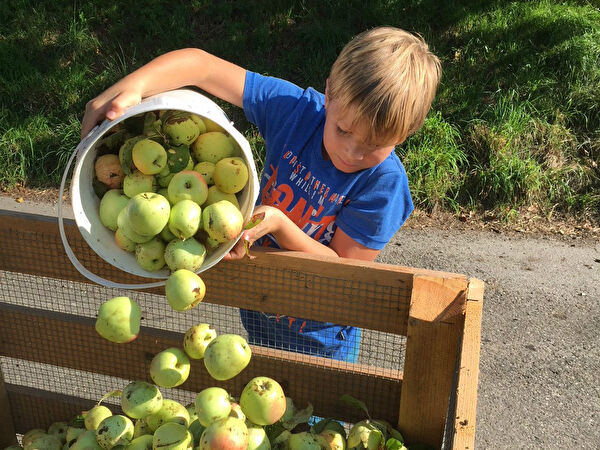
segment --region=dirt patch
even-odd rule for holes
[[[588,217],[576,218],[555,215],[550,217],[545,216],[537,208],[531,207],[519,210],[511,220],[489,212],[480,213],[474,212],[456,214],[442,211],[430,212],[416,210],[403,227],[409,229],[429,229],[468,231],[490,231],[498,233],[514,233],[536,235],[551,235],[570,239],[577,238],[600,238],[600,223]],[[3,191],[1,195],[13,198],[16,202],[29,201],[43,202],[56,205],[58,198],[58,188],[33,189],[20,186],[7,191]],[[68,194],[66,194],[64,200],[69,203]],[[68,188],[64,189],[68,193]]]

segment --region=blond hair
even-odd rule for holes
[[[441,76],[441,65],[439,59],[429,51],[428,46],[422,38],[400,29],[392,27],[380,27],[363,32],[352,39],[343,49],[334,63],[329,76],[327,91],[329,98],[339,103],[343,109],[351,105],[357,109],[353,124],[364,123],[369,131],[368,139],[370,143],[390,142],[401,143],[410,135],[421,127],[430,108]]]

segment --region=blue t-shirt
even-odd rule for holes
[[[325,118],[324,95],[311,88],[303,89],[289,82],[273,77],[267,77],[248,71],[246,77],[243,100],[243,108],[248,120],[257,126],[266,144],[266,154],[257,204],[271,205],[281,210],[307,234],[325,245],[329,245],[334,233],[338,227],[351,238],[370,249],[381,250],[409,216],[413,209],[406,172],[394,151],[377,166],[352,173],[344,173],[335,168],[332,162],[323,156],[322,147]],[[358,329],[326,323],[246,311],[242,311],[242,320],[254,343],[346,360],[354,360],[358,349]],[[267,236],[258,245],[278,246],[273,237]]]

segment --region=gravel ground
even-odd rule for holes
[[[514,233],[425,229],[403,229],[382,252],[378,260],[382,262],[461,273],[481,279],[485,282],[476,443],[476,447],[484,449],[520,448],[600,449],[600,245],[598,240],[561,238]]]

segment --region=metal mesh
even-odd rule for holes
[[[0,270],[0,300],[6,312],[21,318],[24,312],[36,311],[29,325],[15,321],[14,328],[2,331],[11,341],[21,336],[35,336],[31,344],[36,346],[43,342],[49,347],[20,353],[14,347],[26,348],[30,342],[4,343],[10,356],[0,356],[0,367],[7,385],[39,389],[67,397],[96,401],[106,392],[125,387],[133,373],[149,379],[146,369],[153,353],[162,342],[180,342],[185,331],[194,323],[205,322],[214,326],[218,334],[233,333],[250,338],[240,319],[239,307],[266,314],[284,330],[290,324],[301,327],[303,321],[289,319],[301,310],[303,318],[318,320],[339,319],[334,322],[350,325],[374,324],[373,328],[362,327],[359,353],[355,363],[308,356],[314,349],[304,347],[305,353],[260,351],[236,381],[214,384],[225,386],[235,398],[251,376],[265,374],[277,379],[301,408],[308,402],[315,404],[315,413],[336,416],[336,407],[319,410],[319,405],[334,404],[340,394],[362,392],[370,398],[359,398],[366,402],[372,415],[392,421],[397,419],[400,384],[397,379],[403,366],[405,337],[381,331],[387,329],[402,329],[406,325],[396,323],[405,315],[410,294],[409,286],[388,279],[374,280],[355,268],[356,276],[350,276],[342,269],[319,272],[323,264],[303,261],[297,268],[261,263],[253,264],[223,262],[201,275],[208,287],[205,301],[188,312],[176,312],[168,304],[161,288],[146,292],[111,289],[77,280],[82,279],[66,258],[55,223],[26,222],[0,229],[0,267],[8,270]],[[126,295],[138,302],[142,310],[142,333],[136,341],[116,347],[111,343],[90,344],[93,333],[93,321],[100,304],[111,297]],[[124,274],[98,258],[71,227],[68,232],[75,253],[88,269],[101,276],[122,281],[146,281]],[[165,397],[189,404],[200,389],[208,386],[206,376],[178,389],[161,389]],[[40,329],[48,318],[59,320],[64,315],[77,318],[72,335],[65,335],[60,328]],[[47,426],[47,413],[31,411],[25,420],[25,411],[15,412],[17,424]],[[58,364],[71,366],[59,367],[44,359],[44,350],[60,355]],[[280,336],[259,328],[258,332],[277,341]],[[339,414],[352,418],[347,406],[339,405]],[[77,369],[90,366],[89,359],[100,361],[97,366],[82,371]],[[197,360],[192,367],[192,372],[204,370]],[[39,327],[34,331],[21,332],[25,326]],[[147,330],[154,330],[152,335],[142,336]],[[107,354],[89,354],[100,349]],[[340,381],[336,383],[332,373],[337,373]],[[69,418],[56,416],[55,421]],[[124,372],[118,370],[124,364]]]

